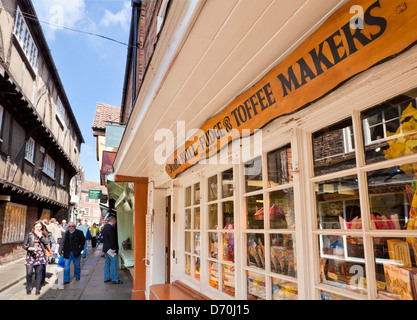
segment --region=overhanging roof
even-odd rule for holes
[[[314,0],[278,1],[267,0],[257,1],[230,1],[214,0],[197,2],[187,1],[173,2],[166,18],[165,27],[161,33],[160,38],[130,119],[114,163],[115,174],[119,175],[139,177],[164,176],[168,179],[163,165],[157,165],[154,160],[154,150],[161,142],[153,140],[155,132],[160,129],[169,129],[176,135],[178,121],[185,121],[185,131],[200,127],[202,123],[217,113],[240,94],[252,86],[300,45],[325,21],[338,9],[349,1],[331,0],[318,2]]]

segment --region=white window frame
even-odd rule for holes
[[[33,164],[34,163],[35,147],[35,141],[33,138],[29,138],[26,142],[25,153],[25,159],[31,163]]]
[[[21,47],[29,63],[35,72],[37,71],[37,64],[38,50],[26,22],[21,10],[18,5],[16,12],[16,20],[13,33]]]
[[[42,169],[44,173],[53,179],[55,179],[55,162],[47,153],[45,156],[44,162],[43,169]]]

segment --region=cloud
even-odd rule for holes
[[[124,28],[126,28],[129,26],[131,15],[131,3],[129,2],[125,2],[122,9],[118,12],[114,13],[106,9],[104,15],[101,20],[100,25],[101,25],[107,28],[107,27],[119,25]]]
[[[91,29],[95,24],[87,18],[85,0],[32,0],[34,6],[40,21],[45,22],[42,26],[47,38],[51,40],[55,40],[55,32],[63,27],[75,29]]]

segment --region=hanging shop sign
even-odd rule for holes
[[[100,190],[88,190],[88,198],[91,199],[101,199],[102,197],[102,191]]]
[[[108,147],[113,147],[118,148],[119,146],[125,130],[126,125],[112,124],[106,124],[105,135],[105,146]]]
[[[182,148],[177,150],[169,157],[165,168],[168,175],[172,178],[202,160],[211,157],[235,139],[242,138],[245,132],[253,133],[256,129],[260,129],[273,120],[283,115],[290,114],[307,106],[330,92],[354,76],[404,51],[417,42],[417,33],[415,29],[417,22],[417,1],[385,0],[352,0],[334,14],[308,39],[280,64],[273,69],[261,80],[250,89],[239,96],[219,113],[204,123],[193,140],[188,140]]]
[[[101,174],[105,174],[105,175],[113,173],[113,164],[117,153],[115,152],[103,151],[102,160]]]

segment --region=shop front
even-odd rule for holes
[[[336,11],[296,49],[267,73],[256,76],[258,80],[236,97],[230,97],[228,104],[201,120],[201,125],[167,159],[166,165],[159,165],[155,171],[143,170],[138,174],[149,173],[147,206],[152,208],[148,237],[143,240],[150,247],[147,272],[168,272],[168,283],[179,281],[210,299],[253,300],[376,300],[417,300],[417,71],[417,37],[411,25],[416,23],[417,4],[409,2],[382,1],[350,1]],[[116,174],[125,174],[122,167],[129,162],[126,140],[121,146],[125,156],[118,155],[115,162]],[[352,6],[360,6],[363,10],[363,28],[352,28]],[[156,258],[169,245],[169,257],[164,264],[153,264]],[[148,297],[153,285],[164,283],[147,275],[146,290]],[[140,166],[144,158],[136,155],[129,167]],[[162,219],[167,213],[163,207],[168,198],[169,202],[169,220]],[[155,153],[161,145],[148,144],[147,149]]]

